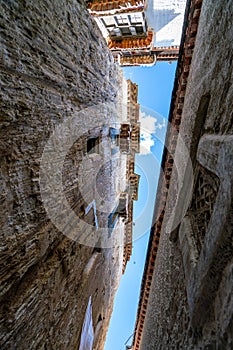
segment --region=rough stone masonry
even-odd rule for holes
[[[0,349],[50,349],[59,350],[78,349],[82,325],[89,296],[92,295],[93,309],[93,322],[95,333],[95,349],[102,349],[107,327],[112,309],[112,303],[121,268],[122,251],[118,248],[104,249],[81,245],[76,241],[68,238],[57,229],[47,215],[41,198],[39,172],[41,156],[47,141],[57,126],[85,108],[108,102],[114,106],[118,91],[119,73],[107,48],[104,40],[82,1],[70,0],[21,0],[0,0],[0,28],[1,32],[0,57],[1,88],[0,95],[1,112],[0,117],[0,208],[1,240],[0,267]],[[77,121],[83,136],[74,144],[67,157],[63,169],[63,183],[67,200],[78,215],[82,207],[82,200],[76,180],[77,164],[86,153],[86,138],[92,134],[91,128],[94,115],[90,115]],[[104,139],[104,128],[117,120],[117,116],[111,109],[99,117],[99,131]],[[110,182],[109,189],[109,194],[112,190]],[[96,161],[93,157],[93,167]]]
[[[233,346],[233,245],[232,237],[233,225],[232,169],[233,165],[233,82],[233,60],[232,31],[233,5],[232,0],[203,0],[197,34],[184,101],[178,140],[174,156],[175,168],[171,177],[162,227],[160,233],[160,241],[152,279],[147,311],[139,350],[150,350],[185,349],[192,350],[231,350]],[[179,77],[179,84],[186,82]],[[183,50],[189,50],[188,44]]]

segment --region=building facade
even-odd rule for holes
[[[232,260],[233,253],[232,238],[233,227],[232,196],[232,158],[233,144],[232,107],[232,64],[233,50],[231,41],[232,1],[227,2],[203,0],[192,0],[187,3],[186,18],[171,105],[169,123],[162,163],[162,171],[160,175],[149,244],[143,278],[132,349],[148,350],[159,349],[231,349],[233,345]],[[228,52],[227,60],[221,53]]]
[[[2,26],[0,67],[1,85],[0,100],[1,110],[0,133],[0,188],[1,227],[0,280],[0,349],[79,349],[81,337],[85,344],[86,314],[91,315],[92,338],[89,342],[93,348],[99,350],[103,348],[116,290],[130,253],[133,200],[137,199],[138,178],[129,162],[139,150],[139,126],[137,118],[137,86],[124,80],[122,74],[116,65],[93,19],[89,16],[84,3],[71,0],[59,2],[48,2],[39,0],[35,3],[1,1],[0,12]],[[123,123],[128,124],[129,149],[125,150],[122,144]],[[121,102],[125,94],[125,103]]]

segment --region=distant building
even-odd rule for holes
[[[121,66],[152,65],[157,61],[168,61],[177,60],[178,56],[182,27],[185,6],[186,0],[177,0],[172,2],[168,0],[148,1],[144,0],[140,1],[131,0],[127,1],[122,1],[94,0],[89,2],[88,6],[89,12],[93,15],[115,58]]]
[[[123,274],[126,267],[127,261],[129,261],[132,253],[132,241],[133,219],[133,201],[138,199],[138,189],[140,177],[139,175],[135,173],[135,154],[140,152],[140,133],[139,112],[140,106],[138,103],[138,88],[137,84],[133,83],[130,80],[122,81],[128,85],[124,89],[128,91],[123,97],[123,106],[126,106],[125,113],[122,113],[122,122],[120,128],[120,152],[126,155],[127,158],[126,163],[126,190],[123,196],[128,198],[127,207],[127,217],[125,223],[123,266]]]

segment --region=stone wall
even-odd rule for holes
[[[233,229],[232,216],[232,191],[233,117],[232,60],[233,54],[231,38],[232,34],[232,1],[217,1],[204,0],[201,13],[193,57],[185,97],[178,141],[174,158],[175,168],[172,175],[156,261],[140,348],[141,350],[166,349],[233,349],[233,303],[232,294],[233,282],[232,278],[233,260],[232,233]],[[193,169],[188,169],[188,157]]]
[[[33,1],[2,0],[0,4],[1,28],[0,67],[1,74],[0,157],[1,170],[0,195],[1,217],[0,292],[1,318],[0,349],[78,349],[83,320],[89,297],[92,296],[93,310],[93,323],[96,334],[94,347],[98,349],[102,349],[111,312],[114,295],[121,271],[122,248],[100,249],[94,246],[86,246],[79,243],[76,236],[67,237],[54,224],[47,215],[40,190],[40,168],[42,153],[51,135],[55,130],[54,149],[59,151],[50,154],[48,171],[60,160],[60,148],[72,133],[72,128],[59,131],[59,127],[70,120],[75,120],[75,127],[79,132],[79,136],[67,154],[62,169],[62,184],[66,199],[76,215],[82,217],[83,213],[83,205],[89,205],[87,198],[94,199],[93,184],[87,184],[97,162],[101,159],[106,168],[105,173],[110,181],[105,190],[105,197],[117,195],[111,185],[115,173],[107,161],[110,151],[105,151],[100,155],[92,156],[83,188],[85,201],[77,183],[78,168],[87,150],[87,139],[94,135],[93,125],[98,128],[98,133],[107,139],[104,130],[118,120],[114,107],[119,86],[119,73],[95,23],[89,16],[84,3],[73,0]],[[95,234],[97,228],[93,226],[78,227],[75,234]],[[101,104],[101,112],[96,116],[95,109],[91,109],[92,113],[80,114],[80,109],[96,107]],[[54,200],[52,205],[55,212],[61,213],[62,202]],[[117,229],[121,239],[123,232],[120,223]],[[60,174],[48,172],[48,176],[55,178]],[[64,211],[64,223],[68,222]],[[93,213],[89,221],[93,225]],[[106,182],[102,177],[102,188]]]

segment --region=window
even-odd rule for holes
[[[118,28],[114,28],[112,31],[112,35],[119,36],[123,35],[122,34],[120,29]]]
[[[106,27],[111,26],[115,26],[115,22],[113,17],[105,17],[103,18],[102,19],[102,20],[104,23]]]
[[[129,29],[132,35],[137,35],[137,33],[135,27],[131,27],[133,26],[129,27]]]
[[[87,153],[99,153],[99,137],[95,137],[97,138],[89,138],[87,141]]]
[[[109,216],[108,217],[108,237],[110,238],[114,229],[115,226],[118,220],[118,215],[117,208],[115,208],[112,213],[111,212]]]
[[[128,16],[126,15],[120,15],[116,16],[117,23],[120,25],[124,24],[128,24]]]
[[[192,229],[193,231],[193,236],[195,247],[199,256],[201,251],[210,220],[212,215],[219,188],[219,178],[214,174],[209,171],[205,168],[199,165],[196,170],[197,174],[196,177],[196,181],[190,206],[187,214],[190,216]]]
[[[94,333],[92,317],[92,304],[91,297],[90,295],[87,307],[83,324],[82,329],[80,344],[79,350],[83,349],[90,350],[93,348],[94,337]]]
[[[130,16],[130,20],[132,24],[140,23],[140,25],[143,21],[143,18],[141,13],[135,13],[131,15]]]

